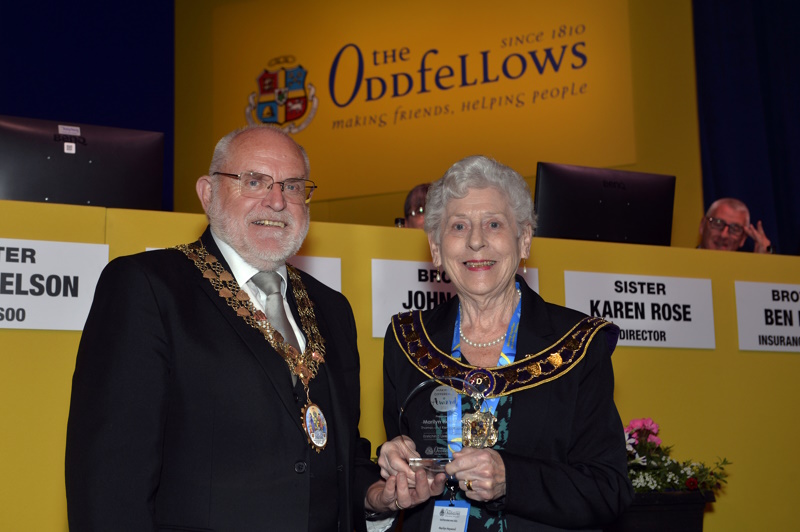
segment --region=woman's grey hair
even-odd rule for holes
[[[308,156],[304,148],[299,144],[284,130],[272,125],[258,124],[260,125],[251,125],[232,131],[219,140],[215,148],[209,168],[209,176],[213,176],[213,173],[219,171],[226,171],[226,167],[231,146],[236,138],[240,135],[249,131],[257,129],[265,129],[290,140],[298,148],[302,155],[304,163],[305,177],[307,180],[310,175],[310,164]],[[239,171],[250,170],[248,169],[233,169]]]
[[[437,244],[441,244],[442,223],[449,200],[465,198],[470,189],[496,188],[505,195],[516,219],[518,236],[522,234],[523,227],[530,224],[532,232],[536,228],[536,221],[530,189],[522,176],[509,167],[485,156],[470,156],[457,162],[449,168],[442,178],[431,184],[426,198],[424,228]]]

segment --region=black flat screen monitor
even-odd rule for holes
[[[164,133],[156,132],[0,115],[0,199],[73,204],[120,208],[162,210]]]
[[[670,246],[675,184],[674,176],[541,162],[537,166],[534,199],[534,204],[538,219],[535,236],[543,237]]]

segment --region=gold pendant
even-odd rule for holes
[[[326,446],[328,438],[328,427],[326,419],[319,406],[309,401],[302,409],[302,423],[308,437],[308,441],[318,454]]]
[[[462,416],[462,445],[475,448],[493,447],[497,441],[498,435],[496,427],[497,419],[491,412],[483,412],[479,411],[474,413],[468,414]]]

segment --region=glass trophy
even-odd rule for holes
[[[447,380],[450,385],[446,385],[431,379],[422,382],[411,391],[400,410],[399,419],[400,434],[414,442],[416,453],[409,446],[409,453],[413,456],[408,460],[412,470],[425,469],[431,476],[445,471],[445,467],[452,459],[452,453],[461,450],[465,427],[471,424],[464,425],[464,420],[476,415],[494,417],[488,412],[481,412],[484,396],[474,385],[462,379],[452,378]]]

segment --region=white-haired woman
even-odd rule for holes
[[[388,441],[380,450],[379,461],[386,484],[381,496],[405,510],[403,531],[431,530],[446,514],[433,508],[454,496],[469,515],[467,530],[529,530],[596,529],[613,520],[631,502],[633,494],[627,475],[623,429],[614,401],[611,357],[619,330],[612,324],[545,301],[516,274],[521,259],[528,259],[535,219],[530,191],[522,177],[510,168],[488,158],[475,155],[455,163],[428,191],[425,224],[434,265],[448,275],[459,296],[428,311],[405,313],[394,316],[385,339],[384,366],[384,419]],[[491,414],[490,440],[451,450],[446,472],[457,489],[443,489],[446,474],[427,475],[412,471],[407,459],[431,448],[422,438],[403,444],[397,415],[406,398],[420,383],[430,379],[463,392],[467,381],[480,388]],[[448,417],[448,430],[461,431],[461,422],[471,414],[466,400],[462,411]],[[422,420],[411,420],[410,426],[420,427]]]

